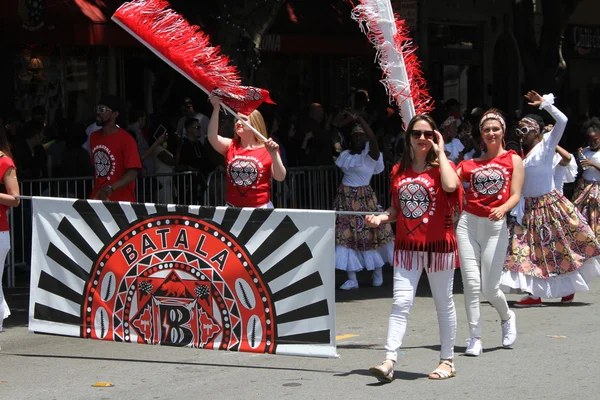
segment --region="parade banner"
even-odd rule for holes
[[[29,331],[111,341],[262,353],[335,357],[334,246],[335,212],[328,211],[183,206],[34,197]]]

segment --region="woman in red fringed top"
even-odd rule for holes
[[[219,114],[221,101],[217,96],[211,96],[210,100],[213,106],[213,112],[209,122],[207,138],[216,151],[225,156],[227,183],[226,201],[228,206],[240,207],[273,208],[271,200],[271,178],[281,182],[285,179],[286,171],[279,153],[279,146],[274,140],[269,139],[263,144],[253,131],[239,121],[236,121],[234,138],[232,139],[218,135]],[[241,115],[249,124],[264,136],[269,137],[262,115],[258,110],[254,110],[249,116]]]
[[[453,164],[447,160],[444,150],[444,141],[433,120],[427,115],[417,115],[408,123],[403,158],[392,170],[391,185],[393,206],[386,210],[390,215],[366,216],[368,227],[377,227],[382,223],[396,221],[395,261],[393,291],[393,304],[389,321],[385,361],[379,366],[373,367],[369,370],[382,381],[392,381],[393,369],[406,330],[408,314],[413,303],[417,285],[422,271],[426,269],[438,317],[441,345],[440,364],[429,376],[430,379],[448,379],[456,374],[453,361],[456,326],[456,315],[452,292],[454,272],[458,259],[457,246],[451,213],[460,207],[460,183]]]

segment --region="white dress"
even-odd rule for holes
[[[564,240],[553,236],[550,227],[560,223],[550,207],[544,210],[540,198],[551,193],[555,189],[554,168],[554,155],[567,123],[567,118],[562,112],[552,105],[552,101],[546,101],[539,107],[550,113],[555,120],[555,124],[552,130],[543,136],[542,141],[533,147],[523,161],[525,176],[520,203],[510,213],[524,229],[522,236],[517,234],[516,228],[509,232],[510,240],[507,258],[500,285],[501,290],[508,293],[513,291],[529,293],[536,297],[555,298],[569,295],[579,291],[589,291],[587,283],[600,275],[600,263],[597,257],[587,258],[579,267],[570,272],[557,274],[556,270],[551,270],[550,264],[544,264],[544,258],[556,262],[556,258],[547,246],[550,242]],[[535,221],[536,226],[523,226],[532,223],[531,215],[524,219],[526,199],[532,202],[530,214],[536,215],[542,214],[551,220]],[[575,233],[568,230],[572,228],[571,222],[580,222],[570,220],[568,224],[562,224],[561,233],[565,238]],[[557,194],[560,198],[554,204],[569,204],[570,207],[574,207],[564,196]],[[532,248],[547,247],[541,256],[531,254]],[[527,247],[529,251],[527,260],[523,260],[521,252]],[[547,278],[538,278],[539,270],[545,271]],[[509,262],[518,262],[518,265],[510,265]],[[521,248],[515,248],[515,240]],[[563,249],[571,246],[563,244]],[[599,246],[597,242],[589,245]],[[519,261],[514,261],[512,254]],[[561,246],[551,247],[555,250]],[[591,246],[590,251],[597,250]],[[538,266],[538,270],[530,265]],[[526,268],[527,273],[521,271]],[[535,243],[531,244],[532,239]]]
[[[335,253],[335,265],[336,269],[351,271],[359,271],[364,269],[371,270],[381,267],[387,263],[393,266],[393,249],[394,247],[393,232],[390,232],[389,237],[390,241],[386,244],[378,247],[373,250],[359,251],[340,244],[336,244]],[[343,151],[336,161],[336,165],[343,171],[344,175],[342,181],[342,185],[348,187],[357,188],[369,186],[372,176],[381,173],[384,169],[383,157],[381,152],[377,161],[374,160],[368,155],[370,147],[368,142],[365,148],[360,154],[351,154],[349,150]],[[338,216],[339,220],[347,216]]]
[[[575,158],[571,153],[571,159],[568,165],[564,166],[558,164],[561,162],[562,158],[558,153],[555,153],[553,160],[553,169],[554,185],[557,191],[559,191],[562,195],[563,191],[564,183],[571,183],[575,181],[577,176],[578,168]]]

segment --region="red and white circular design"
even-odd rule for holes
[[[505,182],[504,172],[497,168],[491,167],[489,168],[483,169],[474,173],[472,177],[472,186],[476,192],[482,195],[488,196],[497,194],[503,190]]]
[[[417,219],[422,217],[428,213],[431,207],[432,203],[428,189],[422,184],[418,182],[412,182],[403,185],[398,188],[398,193],[400,204],[403,216],[410,219]]]
[[[240,186],[247,187],[255,185],[259,177],[259,167],[256,162],[256,161],[251,158],[236,158],[229,164],[228,169],[229,174],[235,185]]]
[[[167,215],[144,220],[118,235],[99,257],[92,271],[92,278],[86,287],[83,308],[83,337],[106,340],[254,352],[272,352],[275,335],[273,306],[269,290],[244,249],[228,234],[208,221],[186,215]]]

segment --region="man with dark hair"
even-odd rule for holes
[[[180,193],[180,198],[185,200],[191,204],[199,204],[204,190],[206,187],[206,181],[208,174],[214,170],[216,166],[210,159],[207,147],[201,142],[202,130],[200,122],[194,117],[190,117],[185,120],[184,127],[187,133],[186,137],[179,137],[177,148],[175,154],[175,160],[178,170],[183,171],[193,171],[197,172],[193,179],[191,187],[179,189],[183,190],[187,193]]]
[[[178,122],[177,125],[176,131],[179,136],[186,136],[187,132],[185,126],[187,118],[194,118],[199,122],[200,126],[200,134],[199,139],[203,145],[206,140],[209,120],[208,117],[201,113],[197,112],[195,108],[194,103],[191,97],[185,97],[182,104],[181,109],[183,115]]]
[[[18,173],[20,179],[39,179],[47,176],[46,171],[47,167],[45,150],[42,145],[44,140],[44,123],[38,120],[31,120],[24,125],[23,130],[23,136],[24,140],[14,142],[12,146],[13,157]]]
[[[102,128],[92,133],[90,137],[90,143],[92,162],[95,166],[94,185],[91,195],[91,199],[135,202],[135,180],[142,167],[135,139],[126,131],[117,125],[117,120],[121,114],[126,112],[127,105],[123,99],[113,95],[107,95],[101,99],[100,103],[95,107],[96,115],[96,124]]]

